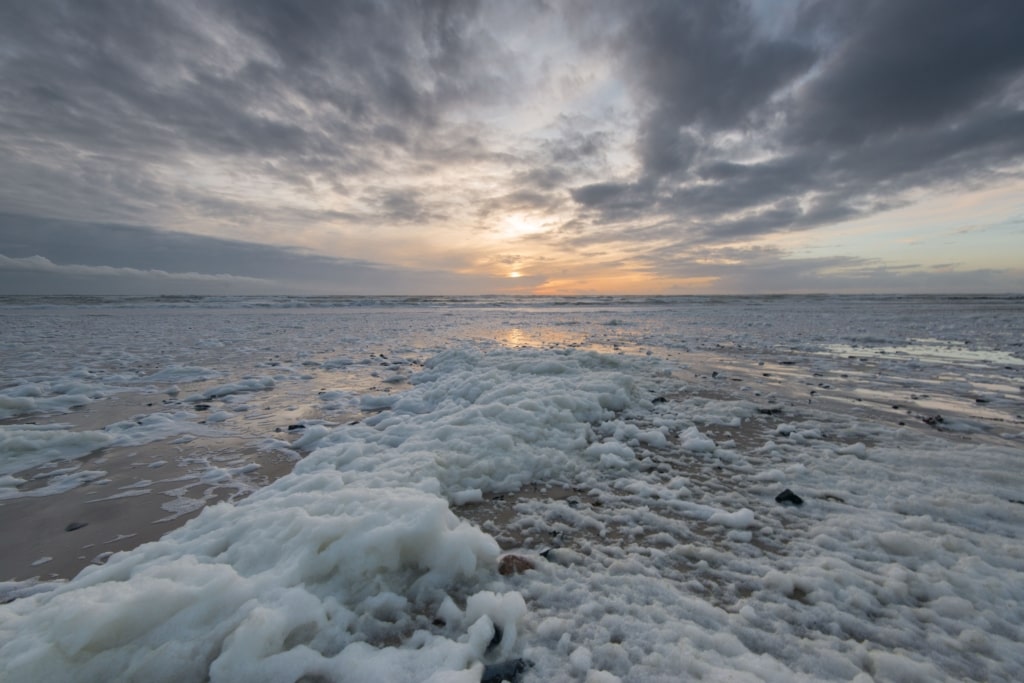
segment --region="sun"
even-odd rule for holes
[[[513,278],[513,279],[522,277],[522,274],[518,271],[513,270],[515,271],[511,271],[508,275],[509,278]]]
[[[507,238],[517,238],[537,233],[543,231],[543,226],[534,218],[526,214],[517,212],[508,214],[501,219],[499,230],[501,235]]]

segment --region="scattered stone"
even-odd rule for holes
[[[585,559],[583,555],[567,548],[558,547],[560,548],[548,548],[539,553],[541,557],[550,562],[564,566],[569,566],[575,564],[581,564]]]
[[[928,417],[923,418],[923,421],[927,424],[936,428],[940,425],[944,423],[944,419],[941,415],[937,414],[936,415]]]
[[[711,377],[713,378],[717,378],[719,374],[719,372],[718,371],[714,371],[711,373]]]
[[[481,679],[481,683],[501,683],[506,680],[510,683],[518,683],[523,673],[533,666],[533,662],[520,658],[493,664],[485,666]]]
[[[206,411],[206,410],[210,409],[211,405],[202,403],[198,403],[194,405],[194,410],[198,412]]]
[[[779,361],[779,365],[790,366],[796,365],[795,361],[783,360],[785,361]]]
[[[287,428],[288,432],[303,430],[307,427],[303,424],[290,424]]]
[[[776,502],[783,504],[790,504],[798,506],[803,504],[804,502],[802,498],[787,488],[775,497]]]
[[[511,554],[500,557],[498,568],[499,573],[504,576],[515,574],[520,574],[526,571],[534,568],[534,563],[530,560],[522,556]]]
[[[88,522],[83,522],[75,521],[68,524],[65,528],[65,532],[71,532],[82,528],[88,525]]]
[[[758,408],[757,411],[759,414],[768,415],[775,415],[780,414],[784,411],[780,408]]]
[[[667,398],[660,396],[653,398],[652,403],[657,404],[667,403]]]

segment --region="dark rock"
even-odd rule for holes
[[[941,415],[937,414],[938,415],[923,418],[924,422],[929,425],[935,427],[944,423],[944,419]]]
[[[662,396],[658,396],[651,401],[655,404],[659,404],[666,403],[668,399]]]
[[[783,412],[781,408],[758,408],[757,411],[759,414],[768,415],[775,415],[780,414]]]
[[[796,365],[795,361],[783,360],[785,361],[779,361],[779,365],[790,366]]]
[[[303,430],[306,426],[303,424],[290,424],[287,428],[288,432]]]
[[[520,658],[493,664],[485,666],[481,679],[481,683],[501,683],[506,680],[510,683],[518,683],[523,673],[533,666],[533,662]]]
[[[719,373],[718,371],[714,371],[711,373],[711,377],[714,378],[718,377]]]
[[[519,555],[509,554],[501,557],[499,561],[498,570],[501,575],[506,576],[513,574],[520,574],[534,567],[533,561]]]
[[[802,498],[787,488],[775,497],[776,502],[783,504],[790,504],[798,506],[803,504],[804,502]]]
[[[194,410],[198,412],[206,411],[211,407],[210,404],[198,403],[194,405]]]
[[[68,524],[65,528],[65,532],[71,532],[82,528],[88,525],[88,522],[83,522],[75,521]]]

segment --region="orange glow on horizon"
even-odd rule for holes
[[[631,274],[611,275],[595,279],[585,278],[573,278],[551,279],[533,288],[532,293],[538,295],[563,296],[608,295],[639,295],[702,294],[714,291],[718,278],[714,277],[680,278],[666,279],[629,273]]]

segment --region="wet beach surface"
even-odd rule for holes
[[[7,549],[0,561],[0,575],[5,581],[70,579],[88,564],[102,563],[110,554],[154,540],[196,516],[205,505],[238,500],[290,471],[303,452],[289,446],[304,434],[306,425],[335,425],[360,420],[367,412],[324,413],[314,398],[326,390],[308,373],[284,386],[245,395],[245,410],[231,434],[188,434],[139,446],[104,448],[73,460],[58,460],[16,474],[27,482],[16,487],[24,496],[0,501],[0,514],[6,522],[0,529],[0,545]],[[949,440],[1017,444],[1024,426],[1022,391],[1024,363],[1007,354],[958,354],[959,348],[929,346],[918,354],[912,346],[896,350],[844,347],[826,352],[749,353],[737,348],[691,351],[663,348],[655,351],[676,364],[683,397],[719,400],[748,400],[761,406],[757,419],[745,420],[739,428],[701,425],[717,441],[735,440],[741,449],[756,449],[775,435],[777,424],[798,419],[807,408],[854,415],[885,427],[945,432]],[[239,395],[188,400],[219,384],[215,380],[179,384],[174,398],[162,393],[120,392],[60,415],[33,415],[2,420],[2,424],[65,424],[77,430],[92,430],[168,409],[195,412],[197,427]],[[387,366],[378,353],[365,362],[339,365],[362,372],[347,374],[354,394],[401,391],[406,381],[381,384],[379,368]],[[579,348],[584,343],[543,330],[537,334],[510,333],[502,340],[520,348]],[[604,353],[641,355],[655,350],[623,339],[585,346]],[[32,495],[56,476],[82,476],[83,484],[57,494]],[[508,516],[485,505],[458,511],[476,523]],[[487,526],[501,539],[503,527]],[[418,362],[403,361],[402,366],[415,370]],[[948,366],[955,361],[961,364],[955,372]]]
[[[51,652],[38,662],[81,672],[96,651],[121,666],[177,642],[250,673],[284,656],[313,680],[358,662],[434,656],[516,671],[522,683],[579,679],[582,664],[629,681],[765,676],[781,680],[1008,680],[1020,667],[1022,538],[1019,458],[1024,441],[1021,301],[753,298],[727,301],[542,306],[535,302],[353,310],[6,310],[0,348],[12,358],[0,387],[0,530],[4,636],[22,652]],[[144,624],[125,637],[124,623]]]

